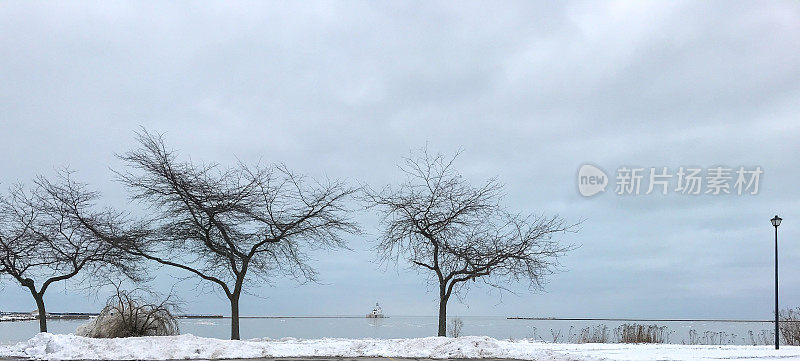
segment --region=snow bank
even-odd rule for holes
[[[800,347],[785,347],[778,351],[766,346],[698,346],[664,345],[590,344],[555,344],[524,340],[513,341],[471,336],[456,338],[435,337],[411,339],[329,339],[307,340],[287,338],[278,340],[260,339],[237,341],[203,338],[191,335],[113,339],[93,339],[70,335],[58,335],[42,333],[27,341],[10,346],[0,346],[0,357],[18,357],[53,360],[95,360],[99,359],[120,360],[138,359],[155,360],[178,359],[227,359],[269,357],[360,357],[427,358],[508,358],[530,360],[672,360],[767,359],[800,360]]]

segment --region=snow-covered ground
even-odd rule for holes
[[[7,346],[0,346],[0,357],[19,357],[54,360],[75,360],[106,359],[113,360],[136,359],[217,359],[275,357],[309,357],[318,356],[341,357],[450,358],[508,358],[530,360],[688,360],[709,360],[732,359],[741,360],[764,359],[800,360],[800,347],[786,346],[777,351],[768,346],[709,346],[605,344],[557,344],[523,340],[498,340],[487,337],[473,337],[450,338],[436,337],[409,339],[324,339],[308,340],[287,338],[278,340],[258,339],[235,341],[196,337],[192,335],[119,339],[92,339],[69,335],[42,333],[27,341]]]

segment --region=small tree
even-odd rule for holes
[[[133,266],[128,256],[98,238],[75,218],[71,209],[89,210],[98,194],[87,190],[85,186],[70,180],[68,171],[59,175],[59,183],[52,183],[43,177],[39,177],[30,191],[20,184],[10,189],[5,197],[0,198],[0,276],[4,273],[29,290],[37,306],[40,331],[47,332],[47,321],[44,297],[46,291],[53,283],[70,279],[81,274],[92,278],[113,270],[120,270],[131,277],[136,278]],[[115,217],[111,213],[105,217]]]
[[[505,210],[499,203],[503,195],[502,188],[493,178],[476,188],[451,167],[456,156],[448,159],[439,154],[431,157],[424,149],[420,155],[407,158],[401,168],[406,174],[407,180],[395,188],[390,186],[379,192],[367,188],[365,192],[369,206],[378,210],[382,214],[383,234],[377,246],[379,257],[385,260],[405,258],[411,266],[427,273],[429,282],[437,286],[439,299],[438,336],[446,336],[446,306],[452,295],[466,292],[472,282],[479,280],[490,286],[503,289],[504,282],[528,279],[532,288],[541,288],[544,277],[555,272],[558,257],[572,248],[561,245],[553,239],[553,235],[574,229],[560,217],[530,216],[514,214]]]
[[[314,280],[317,274],[307,263],[306,248],[345,247],[341,234],[358,232],[357,226],[348,219],[349,213],[343,202],[356,191],[340,182],[304,182],[304,178],[293,173],[283,166],[247,166],[241,163],[232,168],[223,168],[215,164],[200,165],[178,161],[175,154],[165,146],[162,137],[145,131],[137,135],[142,147],[119,156],[129,166],[127,171],[118,173],[119,179],[131,192],[131,198],[148,206],[153,216],[144,237],[103,237],[108,241],[132,255],[183,270],[219,287],[229,300],[231,309],[231,339],[239,339],[239,301],[246,284],[262,281],[277,273],[304,280]]]
[[[450,337],[457,338],[461,336],[462,335],[463,321],[461,318],[452,318],[450,324],[449,329]]]

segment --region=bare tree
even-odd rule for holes
[[[401,168],[407,176],[406,181],[396,187],[388,186],[380,192],[366,188],[365,197],[370,207],[378,210],[382,215],[383,234],[377,246],[381,259],[388,260],[406,259],[412,267],[427,273],[429,282],[438,287],[439,305],[438,336],[446,336],[446,306],[452,295],[466,292],[471,282],[479,280],[490,286],[504,289],[505,282],[527,279],[532,288],[542,288],[544,277],[556,271],[558,258],[572,248],[561,245],[552,237],[556,234],[574,230],[574,225],[569,225],[561,217],[529,216],[509,213],[499,203],[503,195],[502,188],[494,178],[475,188],[452,167],[455,157],[446,158],[440,154],[433,156],[424,150],[418,155],[407,158]]]
[[[178,161],[174,152],[166,148],[162,137],[144,131],[136,135],[142,147],[119,156],[129,166],[127,171],[117,173],[120,181],[130,190],[132,199],[146,204],[153,217],[149,222],[149,231],[146,237],[106,238],[112,243],[133,255],[165,265],[179,268],[220,288],[229,300],[231,309],[231,339],[239,339],[239,301],[246,284],[267,280],[270,275],[280,274],[302,280],[315,280],[316,273],[307,263],[306,249],[346,247],[342,234],[359,232],[357,226],[349,220],[349,212],[343,204],[356,190],[338,181],[323,183],[304,181],[303,177],[290,172],[285,166],[247,166],[241,163],[229,169],[215,164],[200,165]]]
[[[112,271],[121,271],[134,279],[138,278],[134,265],[126,254],[99,239],[73,216],[72,209],[88,210],[99,194],[86,190],[86,186],[70,180],[68,171],[59,174],[59,183],[53,183],[41,176],[30,190],[21,185],[11,188],[5,197],[0,198],[0,276],[4,273],[29,290],[37,305],[40,331],[47,332],[47,316],[44,299],[45,292],[53,283],[70,279],[81,274],[90,278],[104,275]]]

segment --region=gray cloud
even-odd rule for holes
[[[102,190],[109,205],[129,206],[108,168],[122,166],[113,156],[134,146],[133,133],[140,125],[165,134],[169,143],[194,160],[229,163],[235,160],[281,162],[310,175],[338,177],[379,186],[397,181],[399,157],[423,145],[444,152],[465,149],[458,163],[465,175],[477,182],[497,174],[508,190],[507,204],[517,211],[559,213],[572,220],[585,219],[581,233],[564,238],[582,246],[564,259],[565,272],[552,277],[547,294],[532,294],[520,285],[498,305],[498,294],[477,288],[450,311],[457,314],[490,315],[696,317],[770,317],[772,231],[767,219],[777,211],[787,220],[781,228],[785,304],[800,305],[800,286],[791,276],[800,270],[792,261],[800,252],[792,215],[800,211],[794,163],[800,139],[800,5],[796,2],[711,2],[422,3],[326,2],[310,3],[142,3],[138,2],[54,3],[3,2],[0,7],[0,142],[3,146],[0,179],[6,185],[67,164],[79,171],[78,176]],[[377,232],[373,215],[359,214],[368,234],[351,239],[353,252],[315,254],[324,285],[298,285],[280,281],[242,302],[244,314],[361,314],[376,298],[393,314],[419,314],[434,310],[433,295],[425,293],[422,277],[401,269],[377,267],[369,247]],[[758,196],[655,196],[624,197],[608,194],[585,200],[576,193],[576,169],[590,161],[612,172],[619,166],[762,166],[765,171]],[[75,295],[51,295],[51,310],[92,311],[99,303]],[[216,296],[190,291],[191,312],[225,312],[225,302]],[[0,309],[33,309],[31,301],[17,286],[7,283]],[[166,290],[173,280],[163,269],[155,286]]]

